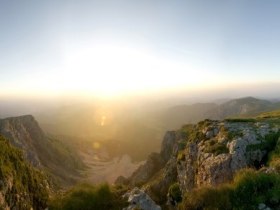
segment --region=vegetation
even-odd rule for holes
[[[234,122],[232,123],[237,122],[244,122],[248,123],[249,122],[254,122],[252,123],[256,122],[256,119],[252,118],[229,118],[224,120],[227,122]]]
[[[183,141],[178,142],[178,150],[180,151],[185,149],[186,147],[187,141],[183,140]]]
[[[107,184],[102,184],[97,186],[93,186],[89,184],[81,184],[76,186],[61,196],[61,195],[58,196],[51,201],[49,207],[50,210],[96,210],[94,209],[103,210],[117,210],[121,209],[125,207],[126,203],[121,196],[125,191],[125,189],[121,187],[114,188],[110,188]]]
[[[183,139],[184,137],[184,139],[188,137],[192,131],[194,127],[194,125],[190,124],[187,124],[183,125],[179,131],[182,137]]]
[[[225,144],[217,142],[218,141],[211,140],[210,141],[206,141],[205,144],[206,146],[204,152],[211,153],[215,154],[216,155],[227,153],[229,153],[229,149],[227,148]]]
[[[258,118],[279,118],[280,116],[280,110],[274,110],[276,111],[267,112],[263,113],[258,116]]]
[[[212,210],[216,209],[231,210],[255,210],[260,203],[264,203],[268,206],[272,208],[279,207],[280,203],[280,176],[276,174],[269,174],[256,171],[252,169],[244,169],[239,172],[235,177],[233,183],[229,184],[224,184],[217,187],[204,187],[197,189],[193,190],[192,192],[186,193],[181,204],[180,205],[180,209],[196,210],[199,209]]]
[[[260,150],[270,152],[276,148],[277,143],[280,136],[280,132],[272,132],[265,136],[264,140],[259,144],[249,145],[247,146],[246,150],[249,151],[260,149]]]
[[[180,189],[180,187],[178,183],[176,183],[172,184],[169,188],[168,193],[170,197],[171,197],[174,202],[178,203],[182,201],[182,193]]]
[[[48,197],[48,186],[47,179],[41,171],[36,170],[31,166],[24,160],[22,152],[18,149],[11,146],[7,140],[0,136],[0,182],[1,180],[0,186],[5,200],[3,205],[12,206],[16,209],[30,209],[31,207],[37,209],[41,209],[45,208],[47,203]]]
[[[177,161],[185,161],[185,155],[183,151],[179,151],[177,155]]]
[[[273,167],[280,175],[280,138],[279,136],[276,144],[274,150],[270,152],[268,159],[268,162],[271,167]]]

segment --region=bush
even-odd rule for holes
[[[182,195],[179,184],[177,183],[172,184],[169,188],[168,193],[169,195],[172,199],[174,201],[177,203],[178,203],[182,201]]]
[[[234,206],[238,207],[242,206],[244,210],[246,209],[250,210],[251,208],[252,210],[256,208],[257,204],[264,203],[271,207],[275,207],[275,203],[272,202],[271,198],[277,199],[277,205],[279,205],[280,199],[280,177],[275,174],[267,174],[258,172],[251,169],[242,170],[242,171],[238,173],[234,180],[234,196],[232,200],[234,204]]]
[[[232,205],[230,200],[232,192],[232,190],[229,186],[225,185],[217,188],[211,187],[205,187],[197,189],[191,192],[186,193],[184,198],[182,204],[180,204],[179,209],[184,210],[188,209],[189,210],[205,209],[210,210],[214,210],[219,209],[223,210],[232,209]]]
[[[121,197],[121,193],[115,190],[110,188],[107,184],[103,184],[98,186],[94,186],[87,184],[81,184],[68,191],[64,196],[60,196],[52,200],[49,206],[51,210],[92,210],[96,209],[103,210],[107,210],[122,209],[125,205],[125,201]]]

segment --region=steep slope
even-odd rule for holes
[[[24,116],[8,118],[0,120],[0,133],[9,140],[12,145],[22,150],[25,157],[32,165],[40,168],[44,168],[56,177],[60,181],[64,184],[74,181],[74,176],[78,176],[79,174],[77,170],[81,169],[83,165],[79,158],[76,154],[75,151],[66,146],[58,140],[47,136],[42,130],[33,116],[29,115]]]
[[[24,160],[22,152],[20,150],[13,147],[10,144],[4,137],[0,136],[0,202],[0,209],[42,209],[46,208],[48,199],[49,189],[47,178],[39,171],[35,169],[29,164]]]

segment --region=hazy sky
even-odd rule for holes
[[[185,1],[171,0],[167,1],[161,0],[102,0],[97,1],[75,0],[48,0],[44,1],[32,0],[0,0],[0,93],[12,93],[51,94],[75,92],[80,92],[104,95],[109,95],[137,91],[148,91],[175,88],[186,89],[207,88],[211,86],[259,83],[280,83],[280,0],[199,0]]]

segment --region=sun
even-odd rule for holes
[[[132,47],[131,45],[108,43],[97,43],[89,45],[65,50],[63,57],[63,64],[58,77],[63,78],[65,88],[72,90],[78,90],[104,96],[111,96],[123,93],[142,92],[158,89],[168,88],[185,84],[192,84],[196,81],[197,75],[194,75],[194,71],[190,71],[191,67],[185,63],[170,59],[159,55],[152,50],[141,47]]]
[[[34,92],[40,95],[44,93],[45,95],[49,94],[82,96],[89,97],[87,96],[111,98],[121,96],[144,94],[165,93],[169,91],[185,90],[189,91],[210,86],[214,84],[218,84],[219,77],[213,74],[209,74],[191,63],[184,59],[179,59],[173,56],[165,55],[151,48],[133,45],[128,43],[87,41],[83,44],[68,44],[62,47],[61,54],[60,63],[51,70],[46,71],[44,75],[39,74],[33,75],[31,79],[26,78],[23,83],[25,92]]]

